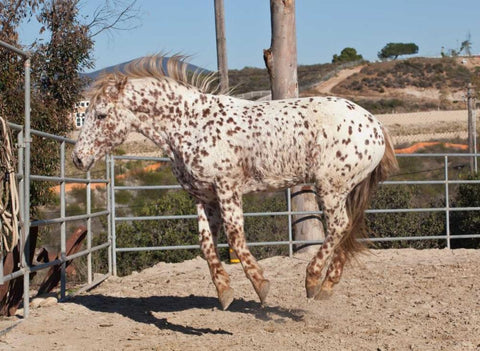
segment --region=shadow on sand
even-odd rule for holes
[[[217,299],[212,297],[196,296],[191,295],[187,297],[167,296],[137,297],[116,297],[97,294],[76,296],[67,302],[70,303],[80,304],[93,311],[108,313],[117,313],[137,322],[155,325],[159,329],[173,331],[191,335],[200,335],[208,333],[213,334],[221,334],[232,335],[233,333],[222,329],[198,328],[171,323],[165,318],[158,318],[152,313],[165,312],[177,312],[192,309],[198,309],[211,310],[219,307],[219,303]],[[246,301],[242,299],[236,299],[225,313],[241,313],[253,315],[255,318],[266,321],[271,320],[275,317],[290,319],[297,321],[303,320],[304,310],[289,310],[279,307],[263,306],[259,303],[255,301]]]

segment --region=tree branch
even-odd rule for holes
[[[95,11],[91,22],[86,27],[92,32],[91,37],[95,37],[101,33],[113,30],[130,30],[138,27],[138,24],[131,25],[130,22],[138,18],[139,9],[136,6],[136,0],[134,0],[124,7],[120,1],[113,1],[111,5],[108,1],[103,7],[98,7]],[[120,7],[121,11],[115,10]]]

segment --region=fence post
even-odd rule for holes
[[[272,95],[272,100],[291,98],[298,98],[297,49],[295,9],[295,0],[270,0],[271,24],[272,34],[271,45],[269,49],[264,50],[264,59],[270,79]],[[294,215],[293,222],[296,241],[303,240],[316,240],[324,238],[323,224],[316,216]],[[319,211],[319,207],[317,201],[314,188],[310,185],[298,185],[293,187],[292,193],[293,195],[291,203],[294,212],[303,211]],[[309,252],[314,253],[318,250],[318,246],[307,245],[303,246],[296,246],[297,252]]]
[[[444,155],[444,168],[445,190],[445,204],[446,224],[446,228],[447,248],[451,250],[451,245],[450,226],[450,221],[449,216],[450,212],[449,197],[449,185],[448,178],[449,180],[448,171],[448,155]]]
[[[86,213],[89,217],[87,219],[87,248],[88,252],[87,257],[87,284],[91,284],[93,280],[92,273],[92,255],[91,251],[92,243],[92,221],[90,216],[92,212],[92,208],[91,204],[92,200],[91,191],[91,175],[89,170],[87,173],[87,180],[90,180],[87,184],[86,191]]]
[[[289,257],[292,258],[293,256],[293,235],[292,220],[292,216],[291,195],[291,190],[289,187],[286,194],[287,200],[288,222],[288,231],[289,251]]]
[[[66,219],[65,221],[66,213],[66,197],[65,168],[65,143],[64,140],[61,144],[60,155],[60,160],[61,164],[60,171],[60,177],[62,178],[60,184],[60,215],[61,219],[60,232],[60,255],[61,263],[60,296],[61,300],[65,299],[66,295],[66,250],[67,252],[66,243]]]
[[[111,226],[111,241],[112,263],[112,274],[117,277],[117,273],[116,240],[116,226],[115,221],[116,223],[115,216],[116,216],[115,211],[115,173],[114,169],[115,165],[115,160],[113,155],[110,155],[110,204]]]
[[[23,234],[23,245],[21,254],[22,256],[21,264],[24,269],[24,318],[28,317],[29,313],[29,308],[30,298],[29,294],[30,286],[30,269],[29,254],[30,250],[29,245],[30,223],[30,179],[31,173],[30,152],[31,138],[30,115],[30,74],[31,64],[30,55],[27,54],[24,66],[24,74],[25,104],[24,143],[24,191]]]
[[[477,152],[476,147],[476,122],[475,99],[475,92],[471,83],[469,83],[467,87],[467,98],[468,120],[468,152],[473,154]],[[470,158],[470,171],[476,173],[477,173],[477,159],[476,155]]]
[[[107,195],[106,202],[106,206],[108,211],[107,216],[107,241],[109,245],[107,248],[108,274],[108,275],[112,275],[112,242],[111,238],[112,230],[112,222],[111,224],[112,219],[111,198],[111,177],[110,162],[111,162],[109,153],[105,156],[106,176],[108,182],[106,187]]]

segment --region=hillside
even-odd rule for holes
[[[354,62],[341,65],[329,63],[310,65],[298,65],[298,71],[299,91],[301,96],[335,95],[351,99],[376,114],[382,113],[427,111],[440,109],[444,110],[461,109],[465,108],[464,99],[466,86],[470,81],[480,87],[480,56],[473,57],[443,58],[423,58],[419,57],[385,62]],[[240,70],[229,70],[229,77],[230,85],[233,89],[233,95],[239,95],[249,92],[270,90],[270,82],[267,70],[263,68],[247,67]],[[128,61],[120,64],[89,73],[83,75],[94,80],[99,74],[116,70],[123,71]],[[189,63],[188,70],[210,72]],[[161,65],[165,66],[165,58]]]
[[[229,70],[229,79],[230,85],[234,90],[234,95],[253,91],[270,90],[270,82],[267,70],[263,68],[246,67],[240,70]],[[298,65],[298,75],[300,91],[304,90],[321,81],[326,77],[330,77],[337,69],[337,65],[331,64],[302,65]]]
[[[81,76],[85,77],[89,79],[94,80],[98,78],[102,74],[116,72],[125,72],[125,67],[130,63],[141,58],[141,57],[135,59],[121,63],[111,66],[106,67],[92,72],[86,73],[81,73]],[[187,62],[187,71],[192,72],[201,72],[210,73],[210,71],[191,64]],[[160,57],[160,55],[157,59],[162,60],[161,65],[165,71],[167,69],[167,63],[170,57]]]
[[[457,60],[450,58],[435,59],[425,58],[413,58],[406,60],[385,62],[370,64],[364,67],[357,73],[348,77],[331,90],[334,95],[347,96],[373,110],[382,110],[387,113],[390,108],[396,112],[406,112],[437,109],[447,110],[465,108],[464,100],[467,84],[472,81],[479,80],[480,68],[480,60],[473,60],[479,65],[468,67]]]
[[[467,83],[472,82],[480,87],[480,57],[444,58],[414,58],[384,62],[360,63],[355,67],[340,67],[334,64],[302,65],[298,67],[299,90],[301,96],[334,95],[345,97],[357,102],[374,113],[411,112],[443,109],[441,110],[461,109],[465,108],[464,99]],[[234,94],[260,90],[268,90],[270,85],[268,75],[265,69],[247,67],[241,70],[230,70],[229,75],[231,85],[234,89]]]

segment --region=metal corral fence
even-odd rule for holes
[[[107,156],[106,161],[105,178],[91,178],[90,173],[85,174],[87,178],[65,177],[66,162],[70,162],[70,155],[66,155],[66,146],[75,144],[73,140],[31,129],[31,135],[58,141],[60,153],[60,176],[37,175],[26,173],[24,165],[25,159],[24,127],[10,123],[13,130],[18,132],[19,155],[18,172],[22,217],[21,225],[22,229],[20,242],[22,258],[20,270],[6,276],[0,270],[0,283],[24,276],[24,315],[27,316],[29,312],[30,289],[29,274],[57,265],[61,265],[60,299],[66,298],[66,262],[83,256],[87,256],[87,282],[72,294],[78,294],[98,284],[113,274],[116,275],[118,253],[155,250],[199,249],[199,245],[158,246],[152,247],[117,247],[116,242],[116,228],[118,223],[151,220],[176,220],[197,219],[197,214],[183,215],[160,215],[139,217],[129,216],[116,216],[116,209],[119,205],[115,199],[116,192],[124,190],[134,191],[145,190],[181,190],[180,185],[117,185],[114,180],[118,176],[115,165],[119,161],[146,161],[167,163],[171,161],[167,158],[127,156]],[[445,240],[446,247],[450,248],[452,240],[466,238],[480,238],[480,233],[456,235],[450,226],[450,214],[456,211],[480,211],[480,207],[451,207],[450,186],[461,184],[480,184],[480,180],[464,180],[450,179],[450,160],[454,158],[466,159],[479,155],[461,153],[439,154],[406,154],[396,155],[400,158],[440,158],[443,162],[442,179],[434,180],[391,180],[384,182],[381,186],[397,185],[404,186],[438,185],[443,188],[444,206],[436,207],[382,209],[369,209],[367,213],[387,213],[394,216],[403,213],[421,213],[432,212],[445,213],[445,235],[437,235],[409,236],[407,232],[403,237],[382,237],[367,239],[373,241]],[[25,206],[28,196],[25,190],[27,184],[37,181],[55,182],[60,185],[60,217],[44,220],[23,220],[28,213],[30,219],[30,212]],[[57,260],[33,266],[27,257],[29,238],[27,227],[60,225],[59,235],[61,254]],[[323,241],[296,241],[293,237],[292,223],[294,215],[318,215],[322,212],[294,212],[291,207],[291,190],[287,190],[285,211],[245,213],[246,217],[271,216],[288,218],[288,226],[284,240],[278,241],[248,242],[248,246],[286,246],[291,256],[296,245],[318,244]],[[66,252],[67,223],[81,220],[86,222],[88,232],[85,247],[82,251],[68,256]],[[66,187],[68,183],[86,184],[86,213],[81,215],[66,216],[67,196]],[[93,279],[92,264],[92,253],[103,249],[108,250],[108,272]],[[92,211],[92,186],[96,183],[105,184],[107,201],[105,209],[96,212]],[[106,216],[106,241],[95,246],[92,245],[92,237],[97,234],[92,232],[91,222],[95,217]],[[228,244],[219,244],[219,247],[228,247]]]
[[[161,162],[171,162],[165,158],[122,156],[106,156],[105,177],[92,178],[89,172],[85,178],[75,177],[67,177],[65,173],[66,163],[70,161],[70,155],[66,155],[67,146],[74,144],[74,140],[30,129],[30,87],[29,78],[30,62],[28,53],[10,47],[1,43],[0,44],[25,58],[25,126],[10,124],[17,136],[18,163],[17,178],[19,182],[20,208],[20,264],[17,270],[10,274],[4,274],[2,265],[0,265],[0,284],[23,277],[24,295],[24,317],[29,315],[30,289],[30,273],[61,265],[60,299],[67,297],[66,270],[67,262],[80,257],[87,257],[87,282],[73,293],[83,292],[116,273],[117,263],[117,253],[153,250],[199,249],[199,245],[144,247],[116,247],[116,232],[118,223],[127,221],[164,220],[176,220],[195,219],[197,214],[185,215],[159,215],[144,217],[116,216],[116,192],[123,190],[137,191],[158,189],[167,190],[180,189],[180,185],[156,185],[134,186],[119,185],[115,183],[116,174],[115,163],[121,160],[137,160]],[[452,239],[469,238],[480,238],[480,233],[454,235],[450,226],[450,214],[455,211],[480,211],[478,207],[459,208],[451,207],[450,186],[460,184],[478,184],[480,181],[450,179],[449,162],[452,158],[464,158],[478,156],[470,154],[416,154],[412,155],[397,155],[401,157],[426,158],[443,158],[443,176],[436,180],[389,180],[381,186],[396,185],[408,186],[415,185],[438,185],[443,188],[444,206],[440,207],[383,209],[368,210],[371,213],[387,213],[394,216],[402,213],[417,212],[436,212],[445,214],[445,235],[432,236],[427,233],[423,236],[409,236],[407,232],[403,237],[370,239],[376,241],[421,240],[445,240],[446,246],[450,248]],[[32,220],[30,205],[30,185],[34,182],[52,182],[60,185],[60,208],[58,217],[44,220]],[[60,244],[60,254],[58,258],[50,262],[34,265],[29,260],[30,227],[39,226],[53,226],[58,224],[60,228],[56,234]],[[32,136],[54,140],[58,144],[60,159],[60,175],[37,175],[31,173],[30,165]],[[293,238],[292,224],[294,215],[307,215],[318,214],[322,212],[292,212],[289,189],[285,210],[278,212],[267,212],[245,213],[246,217],[265,216],[282,216],[288,218],[288,228],[284,240],[263,242],[249,242],[249,246],[287,246],[290,255],[292,255],[296,244],[317,244],[322,241],[296,241]],[[87,238],[85,247],[82,251],[67,256],[66,245],[67,235],[67,223],[84,220],[87,228]],[[86,210],[84,214],[71,216],[67,215],[67,196],[66,187],[68,183],[86,184]],[[106,202],[104,210],[92,211],[92,185],[96,183],[106,184]],[[108,271],[104,274],[95,277],[92,268],[92,254],[102,249],[107,250]],[[93,236],[99,234],[92,231],[92,220],[102,216],[106,218],[106,239],[94,247],[92,243]],[[3,249],[0,254],[4,262]],[[225,243],[219,247],[228,247]]]
[[[92,253],[111,246],[109,238],[105,243],[93,247],[91,224],[93,218],[104,216],[110,217],[110,211],[107,207],[102,211],[92,212],[91,205],[91,185],[95,183],[108,183],[109,176],[108,172],[110,168],[107,165],[105,179],[91,179],[90,173],[86,173],[86,178],[70,178],[65,176],[66,154],[67,145],[73,145],[75,141],[67,138],[31,129],[30,124],[30,54],[1,41],[0,46],[17,54],[24,59],[25,98],[25,117],[23,126],[7,123],[16,137],[16,154],[18,161],[16,176],[19,183],[18,189],[19,193],[19,220],[20,231],[18,247],[20,263],[18,267],[14,267],[12,273],[4,274],[3,264],[5,260],[3,247],[0,251],[1,262],[0,267],[0,285],[23,276],[23,311],[24,317],[29,316],[30,288],[30,274],[36,272],[60,265],[61,269],[60,296],[63,300],[66,296],[66,270],[67,262],[79,257],[87,256],[87,284],[75,292],[79,293],[106,279],[111,273],[111,269],[107,273],[93,280],[92,267]],[[48,182],[60,184],[60,212],[58,217],[45,220],[32,220],[30,204],[32,182]],[[55,260],[45,263],[34,265],[30,261],[30,231],[32,227],[59,225],[58,239],[60,243],[60,253]],[[54,140],[58,146],[60,158],[60,174],[56,176],[31,174],[31,158],[32,136]],[[68,183],[86,184],[86,214],[73,216],[66,216],[66,196],[65,185]],[[67,234],[66,227],[68,222],[85,221],[87,229],[86,248],[80,252],[67,256],[66,246]],[[109,267],[111,268],[111,254],[109,255]]]
[[[397,185],[408,186],[440,185],[443,189],[444,207],[430,207],[383,209],[371,209],[365,212],[370,213],[383,213],[395,215],[402,213],[426,213],[430,212],[445,213],[445,235],[434,235],[410,236],[406,232],[404,236],[370,238],[366,240],[378,242],[420,240],[445,240],[446,248],[451,248],[452,239],[480,238],[480,233],[456,235],[450,226],[450,216],[453,211],[479,211],[480,207],[451,207],[450,186],[461,184],[480,184],[480,180],[468,180],[450,179],[449,172],[449,164],[452,159],[468,159],[479,155],[463,153],[452,153],[448,154],[439,153],[435,154],[401,154],[396,156],[400,158],[418,158],[422,160],[428,158],[440,158],[443,164],[442,171],[444,179],[432,180],[391,180],[383,182],[381,186]],[[133,216],[116,216],[115,211],[116,204],[115,193],[124,190],[132,191],[149,190],[176,190],[181,189],[181,185],[145,185],[141,186],[127,185],[116,185],[113,179],[111,185],[111,202],[113,266],[113,274],[117,272],[117,253],[154,250],[198,249],[200,245],[161,246],[149,247],[116,247],[116,225],[120,222],[147,221],[156,220],[185,220],[197,218],[196,214],[186,215],[161,215],[137,217]],[[245,217],[266,216],[286,216],[288,220],[288,231],[285,235],[285,240],[279,241],[247,242],[249,246],[288,246],[289,256],[293,254],[295,246],[309,244],[319,244],[323,241],[296,241],[293,237],[293,217],[299,215],[321,215],[322,211],[316,212],[307,211],[301,212],[292,211],[290,189],[287,190],[285,211],[277,212],[266,212],[244,213]],[[170,162],[169,158],[164,158],[129,156],[112,156],[110,164],[112,177],[115,180],[115,164],[117,160],[141,161]],[[219,244],[218,247],[228,247],[228,244]]]
[[[93,281],[92,262],[92,253],[110,247],[110,240],[92,247],[92,220],[97,217],[104,216],[109,218],[110,212],[107,206],[102,211],[92,212],[91,185],[97,183],[109,184],[108,167],[106,176],[102,179],[92,179],[89,172],[85,178],[73,178],[65,176],[65,168],[67,157],[70,163],[70,156],[66,154],[66,146],[75,144],[74,140],[30,129],[30,135],[48,139],[55,140],[58,144],[60,156],[60,175],[56,176],[39,175],[33,174],[25,167],[26,159],[25,127],[9,123],[10,128],[17,133],[18,161],[17,179],[19,180],[20,226],[20,238],[19,242],[20,266],[18,270],[4,275],[2,263],[0,267],[0,284],[22,276],[24,277],[24,315],[28,316],[29,312],[30,290],[30,274],[36,272],[60,265],[60,298],[64,299],[66,295],[66,272],[67,262],[83,256],[87,257],[87,283],[75,293],[79,293],[88,289],[104,280],[111,275],[111,270],[106,274],[97,277]],[[30,200],[30,185],[35,182],[43,182],[56,183],[60,185],[60,191],[59,196],[60,202],[59,217],[41,220],[32,220],[29,206]],[[60,248],[59,256],[55,260],[34,265],[29,258],[31,238],[30,240],[31,227],[59,225],[59,231],[54,233],[58,239]],[[66,216],[67,199],[65,186],[69,183],[86,184],[86,213],[81,215]],[[86,224],[87,232],[85,249],[67,256],[67,223],[81,221]],[[3,249],[0,255],[3,263]],[[111,254],[110,261],[108,266],[111,267]]]

